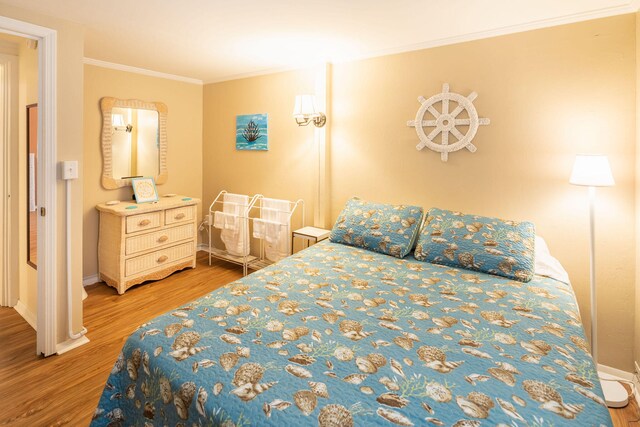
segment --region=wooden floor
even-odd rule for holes
[[[205,253],[199,252],[198,267],[194,270],[189,269],[172,275],[164,280],[134,287],[119,297],[115,290],[103,284],[99,284],[86,288],[89,296],[84,305],[84,323],[90,343],[62,355],[43,358],[35,355],[35,332],[13,309],[0,307],[0,426],[87,426],[90,421],[109,373],[124,342],[137,326],[167,311],[205,294],[222,285],[241,277],[241,267],[216,260],[210,268]],[[627,426],[640,427],[640,410],[634,398],[626,408],[610,411],[615,426]]]
[[[613,422],[614,426],[621,426],[640,427],[640,408],[637,402],[634,398],[630,398],[630,402],[626,407],[619,409],[609,409]],[[630,387],[625,384],[625,388],[630,392]]]
[[[0,307],[0,426],[88,426],[109,373],[126,338],[141,324],[163,313],[208,293],[218,287],[242,277],[242,267],[216,260],[209,268],[206,253],[199,252],[197,269],[188,269],[174,274],[163,280],[133,287],[120,297],[114,289],[102,283],[85,288],[89,295],[84,304],[84,325],[88,330],[89,343],[62,355],[45,358],[36,356],[36,337],[34,331],[12,308]]]

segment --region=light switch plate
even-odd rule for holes
[[[62,167],[63,165],[63,179],[66,180],[73,179],[77,179],[78,177],[78,161],[64,161]]]

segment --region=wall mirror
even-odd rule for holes
[[[125,100],[108,97],[101,98],[102,124],[101,142],[103,157],[102,185],[107,189],[114,189],[131,185],[131,177],[153,177],[157,184],[165,183],[168,175],[167,166],[167,137],[166,132],[167,108],[165,104],[157,102],[147,102],[136,100]]]
[[[38,114],[38,108],[37,104],[32,104],[27,106],[27,130],[26,134],[27,138],[27,198],[28,202],[27,211],[27,263],[32,267],[37,268],[37,208],[36,204],[37,196],[37,146]]]

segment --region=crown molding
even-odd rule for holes
[[[211,84],[244,79],[247,78],[263,76],[280,73],[305,69],[313,67],[316,63],[306,64],[304,67],[297,66],[269,68],[270,69],[263,69],[254,71],[223,76],[222,77],[209,79],[204,81],[204,84]],[[324,62],[319,62],[316,64],[324,64]]]
[[[603,8],[586,12],[545,19],[513,25],[437,39],[370,52],[360,55],[345,57],[328,58],[325,62],[330,63],[344,63],[421,50],[483,39],[580,22],[630,13],[636,13],[640,8],[640,0],[630,0],[625,5]],[[203,80],[170,74],[131,66],[84,57],[83,63],[100,67],[178,81],[201,85],[206,84],[211,84],[296,70],[301,68],[296,66],[271,68],[222,76]]]
[[[84,57],[83,62],[84,64],[121,71],[144,75],[154,77],[200,85],[203,85],[203,81],[198,79],[175,75],[141,68],[120,64]]]
[[[586,21],[637,12],[640,8],[640,0],[630,0],[627,4],[619,6],[604,8],[586,12],[545,19],[470,33],[438,39],[431,40],[415,44],[401,46],[372,52],[355,57],[341,58],[336,58],[331,61],[333,63],[343,63],[409,52],[478,40],[546,28]]]
[[[626,5],[598,9],[592,11],[539,20],[520,24],[507,26],[432,40],[423,42],[370,52],[360,55],[345,57],[330,58],[325,62],[335,64],[351,62],[398,54],[455,44],[512,34],[597,19],[637,12],[640,8],[640,0],[630,0]],[[296,70],[300,67],[283,67],[272,69],[265,69],[252,72],[223,76],[203,81],[206,84],[210,84],[239,79]]]

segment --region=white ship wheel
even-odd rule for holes
[[[453,152],[465,148],[474,153],[477,148],[471,143],[477,132],[479,125],[488,125],[491,121],[487,118],[479,118],[473,102],[477,96],[477,92],[473,92],[466,97],[449,91],[449,85],[444,83],[442,92],[427,99],[421,96],[417,98],[421,105],[416,114],[415,120],[408,121],[407,126],[415,127],[420,143],[415,147],[420,150],[426,147],[441,154],[441,161],[448,161],[448,152]],[[467,134],[462,134],[456,126],[468,126]],[[463,110],[467,111],[468,118],[457,118]],[[450,113],[449,110],[451,101],[459,104]],[[441,112],[437,111],[433,104],[442,103]],[[427,136],[424,127],[435,127]],[[427,112],[433,116],[434,120],[428,120],[424,117]],[[434,140],[441,132],[441,143],[434,142]],[[456,142],[450,144],[449,134],[456,138]]]

